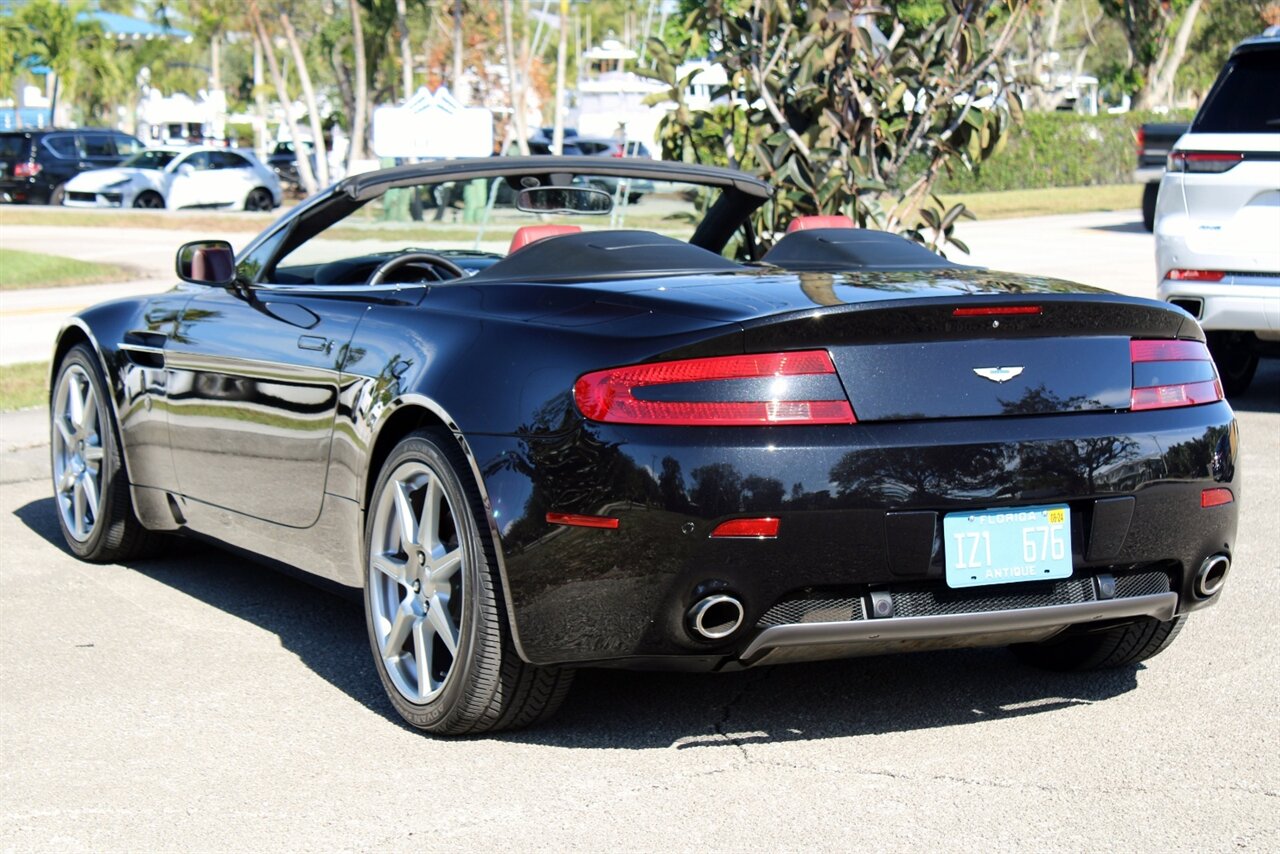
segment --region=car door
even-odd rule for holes
[[[307,528],[319,517],[325,489],[333,425],[338,403],[340,363],[356,326],[368,306],[356,299],[328,299],[314,291],[248,285],[236,288],[202,287],[186,307],[164,353],[168,375],[167,406],[172,457],[181,493],[190,499],[282,525]]]
[[[44,149],[43,153],[37,153],[37,161],[43,165],[39,178],[51,191],[83,170],[81,166],[81,155],[79,145],[75,135],[67,132],[59,132],[46,135],[40,142]]]
[[[81,165],[82,169],[97,169],[108,168],[117,164],[120,160],[112,134],[107,132],[81,132],[78,136],[80,137]]]
[[[221,179],[218,183],[220,195],[218,204],[231,205],[241,205],[250,191],[259,184],[256,172],[250,162],[240,154],[228,151],[211,152],[213,168],[219,172]]]
[[[136,138],[127,134],[119,133],[114,133],[113,138],[116,152],[115,163],[118,164],[124,160],[144,150],[145,146]]]
[[[167,205],[170,209],[215,205],[226,191],[218,186],[221,178],[217,170],[213,169],[211,152],[202,150],[193,152],[174,162],[168,169],[169,179],[169,187],[167,195]]]

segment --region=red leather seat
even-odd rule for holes
[[[787,233],[805,230],[831,228],[854,228],[855,224],[849,217],[842,215],[816,215],[798,217],[791,221],[787,228]]]
[[[231,250],[224,247],[204,247],[195,249],[192,254],[190,276],[197,281],[206,282],[226,282],[234,276],[235,270],[234,256]]]
[[[513,236],[508,255],[532,243],[548,238],[581,232],[581,227],[569,225],[549,225],[537,225],[520,227]]]

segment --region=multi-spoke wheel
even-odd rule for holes
[[[368,629],[375,662],[391,702],[406,721],[417,727],[441,734],[461,734],[524,726],[548,716],[561,702],[572,678],[569,672],[535,667],[521,662],[514,648],[502,605],[493,544],[488,533],[477,524],[484,511],[474,486],[458,477],[466,463],[451,437],[424,430],[408,436],[393,450],[382,469],[368,509],[365,596]]]
[[[401,696],[420,705],[441,693],[456,663],[465,596],[462,547],[459,543],[454,510],[443,491],[440,477],[423,463],[411,459],[398,467],[380,495],[373,520],[369,601],[375,639],[388,674]]]
[[[147,534],[134,514],[106,389],[93,352],[84,344],[71,348],[61,362],[50,398],[52,478],[59,522],[69,548],[81,558],[98,561],[115,561],[138,555],[146,546]]]
[[[103,458],[101,416],[95,391],[89,375],[80,365],[72,364],[62,374],[52,400],[52,468],[55,487],[55,497],[66,531],[75,541],[84,542],[92,533],[99,517]]]

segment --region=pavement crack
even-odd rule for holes
[[[747,741],[738,734],[731,733],[728,728],[735,708],[750,692],[769,679],[774,668],[764,668],[756,673],[748,675],[755,677],[746,679],[735,695],[724,705],[719,719],[713,726],[715,735],[726,742],[736,747],[747,762],[752,761],[747,749]]]

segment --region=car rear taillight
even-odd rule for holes
[[[1173,269],[1168,272],[1167,277],[1170,280],[1181,281],[1220,282],[1225,276],[1225,271],[1183,269]]]
[[[1201,499],[1201,508],[1208,508],[1220,506],[1232,503],[1234,499],[1233,493],[1227,488],[1210,488],[1202,490]]]
[[[1140,158],[1145,150],[1145,128],[1140,126],[1137,131],[1136,137],[1137,147],[1137,153]]]
[[[1032,315],[1039,315],[1042,311],[1041,306],[1027,305],[1010,306],[959,307],[954,309],[952,315],[956,317],[999,316]]]
[[[817,350],[766,354],[752,354],[658,362],[602,370],[584,374],[574,385],[575,404],[589,420],[614,423],[695,426],[726,426],[784,424],[851,424],[857,421],[827,351]],[[827,377],[827,382],[789,383],[788,377]]]
[[[1220,173],[1228,171],[1243,160],[1243,154],[1236,152],[1211,152],[1173,151],[1168,155],[1166,164],[1168,171],[1175,172],[1200,173]]]
[[[607,529],[618,529],[621,521],[617,518],[596,515],[563,513],[557,512],[548,512],[545,517],[546,521],[551,524],[580,527]]]
[[[35,162],[25,162],[16,164],[13,170],[13,174],[15,178],[27,178],[37,176],[42,170],[42,165]]]
[[[777,538],[780,526],[780,520],[776,517],[755,517],[729,520],[718,525],[712,532],[710,536],[714,538]]]
[[[1224,394],[1209,352],[1203,342],[1187,340],[1130,340],[1132,371],[1131,411],[1179,407],[1215,402],[1224,399]]]

